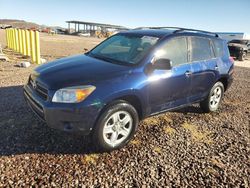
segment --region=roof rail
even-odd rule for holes
[[[132,29],[134,30],[147,29],[176,29],[174,30],[178,29],[182,29],[183,28],[175,27],[139,27]]]
[[[176,33],[187,31],[191,31],[192,33],[192,31],[196,32],[200,32],[201,33],[215,35],[213,36],[218,37],[220,36],[216,33],[202,30],[190,29],[184,28],[180,28],[180,30],[177,30],[173,32]]]
[[[139,30],[146,29],[150,29],[150,27],[138,27],[131,30]]]
[[[178,33],[188,31],[194,32],[198,32],[206,34],[215,35],[213,36],[218,37],[220,36],[216,33],[202,30],[192,29],[187,28],[173,27],[140,27],[138,28],[134,28],[137,29],[172,29],[176,30],[172,32],[174,33]]]

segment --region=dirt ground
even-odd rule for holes
[[[250,56],[248,56],[246,60],[242,61],[235,61],[235,65],[241,67],[243,67],[250,68]]]
[[[109,153],[95,153],[89,138],[78,135],[74,135],[50,129],[33,114],[25,103],[22,94],[22,87],[26,82],[29,74],[37,65],[33,65],[26,69],[16,66],[22,57],[15,53],[5,50],[11,62],[0,62],[0,187],[24,187],[28,186],[43,187],[155,187],[250,187],[250,181],[250,68],[235,67],[234,83],[225,95],[224,99],[218,112],[207,114],[203,113],[197,105],[190,106],[181,110],[166,113],[146,119],[140,123],[138,132],[132,141],[125,148]],[[41,35],[41,52],[44,57],[52,59],[73,54],[81,53],[84,48],[90,48],[99,43],[100,39],[84,38],[69,36],[53,36]],[[5,44],[4,34],[0,29],[0,43]]]

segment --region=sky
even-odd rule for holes
[[[86,21],[110,24],[120,25],[132,28],[144,26],[174,26],[200,29],[217,32],[245,32],[250,34],[250,0],[101,0],[32,0],[0,0],[0,19],[20,19],[46,25],[67,27],[66,20],[75,20]]]

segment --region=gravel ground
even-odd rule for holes
[[[0,187],[24,187],[28,186],[45,187],[128,187],[202,187],[206,186],[219,187],[250,187],[250,97],[250,68],[235,67],[235,81],[226,94],[220,109],[217,113],[205,114],[195,105],[178,111],[170,112],[146,119],[140,123],[139,130],[131,143],[124,148],[110,153],[96,153],[88,137],[70,134],[50,129],[31,112],[25,103],[22,96],[22,85],[26,83],[27,77],[35,65],[26,69],[16,66],[16,62],[20,61],[21,57],[6,50],[11,62],[0,62],[0,183]]]

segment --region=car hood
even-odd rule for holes
[[[123,74],[123,75],[132,67],[116,64],[115,64],[94,58],[84,55],[80,55],[76,56],[73,56],[56,60],[46,64],[44,64],[36,68],[34,72],[31,76],[38,80],[43,84],[50,89],[58,89],[60,88],[74,86],[86,84],[93,84],[99,81],[109,79],[118,75]]]

